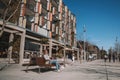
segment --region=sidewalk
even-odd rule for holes
[[[0,80],[106,80],[106,72],[104,64],[105,64],[103,60],[97,60],[89,62],[85,62],[81,64],[79,63],[81,62],[75,62],[71,65],[67,65],[62,71],[58,72],[52,71],[52,70],[39,73],[38,73],[37,69],[28,71],[28,73],[25,72],[26,67],[18,65],[18,64],[11,65],[7,68],[1,71],[0,72]],[[115,63],[111,63],[107,62],[106,64],[107,66],[108,76],[108,80],[119,80],[120,78],[120,64],[119,62]],[[34,68],[36,67],[30,67],[30,69]]]
[[[3,58],[4,59],[0,59],[0,71],[4,69],[4,68],[8,66],[8,60]]]

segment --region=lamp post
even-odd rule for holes
[[[84,56],[84,60],[86,60],[86,56],[85,45],[85,31],[86,33],[85,24],[83,28],[83,29],[84,41],[84,52],[83,50]]]
[[[119,50],[119,46],[118,41],[118,37],[116,37],[116,51],[118,56]]]

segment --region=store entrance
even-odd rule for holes
[[[6,59],[9,61],[7,62],[14,63],[19,63],[19,55],[20,47],[20,43],[21,37],[18,35],[12,33],[13,37],[13,41],[11,42],[9,42],[10,37],[11,33],[4,32],[2,36],[0,38],[0,58],[2,59]],[[11,47],[12,47],[12,48],[11,49]]]

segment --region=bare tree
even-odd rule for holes
[[[12,13],[11,16],[10,14],[8,18],[7,14],[9,14],[8,11],[11,5],[12,0],[9,0],[8,5],[7,3],[6,8],[3,15],[3,21],[2,28],[0,32],[0,37],[1,37],[4,31],[6,23],[13,17],[19,8],[21,1],[22,0],[19,0],[19,1],[15,9]],[[5,2],[8,0],[3,0]],[[15,1],[14,0],[14,2],[15,2]]]
[[[119,54],[120,52],[120,43],[118,42],[116,42],[114,47],[114,51],[118,52],[116,53]]]

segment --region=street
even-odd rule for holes
[[[38,69],[34,70],[27,71],[29,72],[27,74],[25,71],[26,67],[18,65],[19,64],[15,64],[9,65],[4,69],[0,71],[0,80],[120,80],[120,63],[118,62],[115,63],[111,62],[112,63],[106,62],[106,68],[105,66],[105,62],[102,60],[96,60],[94,61],[88,62],[84,62],[80,64],[79,62],[75,62],[71,65],[66,65],[66,67],[59,72],[51,71],[53,70],[47,71],[43,71],[40,73],[38,73]],[[30,67],[30,69],[34,68],[35,67]]]

